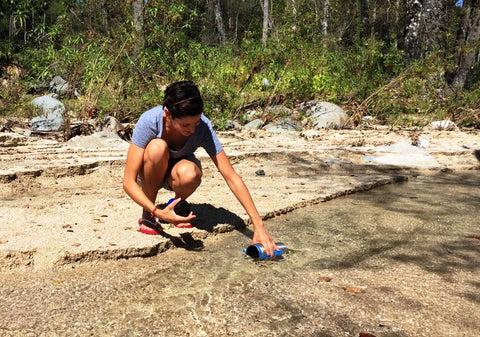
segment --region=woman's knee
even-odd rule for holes
[[[202,172],[200,168],[193,162],[187,160],[183,160],[177,164],[175,168],[175,173],[172,178],[183,185],[188,185],[196,187],[200,185],[202,176]]]
[[[164,161],[168,162],[169,158],[169,154],[168,147],[167,143],[162,139],[157,138],[150,141],[145,149],[144,158],[144,162],[150,162],[155,163],[160,161]]]

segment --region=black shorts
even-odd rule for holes
[[[172,189],[168,182],[169,178],[171,175],[171,171],[176,164],[180,161],[184,159],[188,160],[194,163],[198,166],[200,170],[202,170],[202,166],[200,160],[193,154],[187,156],[178,158],[170,158],[168,164],[167,172],[166,172],[164,180],[162,184],[162,188],[172,191]]]

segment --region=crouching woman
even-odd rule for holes
[[[163,106],[157,106],[143,113],[136,124],[128,152],[123,181],[123,189],[143,209],[139,224],[139,231],[146,234],[158,234],[162,231],[161,222],[169,223],[179,227],[191,227],[191,221],[196,218],[189,206],[187,199],[200,185],[202,177],[202,169],[200,161],[193,154],[198,147],[204,148],[223,177],[230,189],[246,211],[252,223],[254,232],[252,244],[259,243],[264,246],[266,254],[272,255],[277,246],[266,230],[248,189],[231,164],[210,122],[203,114],[203,101],[197,85],[190,81],[180,81],[169,85],[165,90]],[[175,193],[166,207],[160,208],[155,203],[158,192],[162,187]]]

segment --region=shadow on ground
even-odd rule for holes
[[[190,203],[191,211],[198,217],[191,223],[195,228],[212,233],[220,233],[230,231],[236,229],[242,232],[246,226],[244,220],[234,213],[233,213],[222,207],[216,207],[210,204],[205,203],[201,204]],[[182,232],[177,235],[173,235],[162,231],[161,236],[170,240],[175,247],[196,251],[204,249],[203,240],[203,235],[196,232]]]

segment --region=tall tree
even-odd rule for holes
[[[423,10],[422,14],[424,29],[422,36],[422,44],[426,46],[427,51],[440,47],[441,49],[442,37],[442,33],[443,33],[447,15],[445,5],[446,0],[424,0]],[[446,1],[450,2],[449,0]]]
[[[369,4],[369,0],[359,0],[360,4],[361,27],[361,37],[364,39],[369,37],[370,35],[370,16],[369,11],[370,13]]]
[[[419,37],[421,33],[422,4],[417,0],[407,0],[406,4],[407,6],[407,13],[409,20],[408,24],[406,28],[405,45],[405,51],[407,59],[417,59],[421,56],[420,47],[420,41]]]
[[[322,26],[322,32],[325,43],[328,35],[328,31],[330,12],[330,2],[329,0],[325,0],[324,5],[323,11]]]
[[[213,0],[213,8],[215,17],[215,21],[217,29],[219,36],[219,40],[221,44],[224,44],[226,39],[226,35],[222,12],[220,1],[221,0]]]
[[[270,14],[269,1],[271,0],[260,0],[262,8],[263,14],[262,36],[262,42],[264,49],[267,45],[267,42],[269,30]]]
[[[441,46],[442,34],[446,16],[445,2],[449,0],[423,0],[423,3],[418,0],[407,0],[407,13],[409,17],[409,22],[406,28],[407,32],[405,39],[405,51],[408,59],[418,59],[424,55],[424,53],[432,50]]]
[[[400,0],[396,0],[395,4],[396,4],[395,8],[395,12],[394,29],[395,33],[394,46],[397,47],[398,47],[399,38],[400,34]]]
[[[465,13],[464,22],[464,37],[465,35],[464,45],[461,49],[459,57],[458,67],[457,67],[453,81],[454,86],[460,89],[464,88],[467,78],[478,54],[480,49],[479,43],[480,41],[480,0],[472,0],[468,1],[464,1],[464,7]]]
[[[135,42],[133,54],[134,59],[137,57],[139,52],[143,49],[144,45],[144,35],[143,31],[144,17],[144,0],[133,0],[133,23],[135,31]]]

